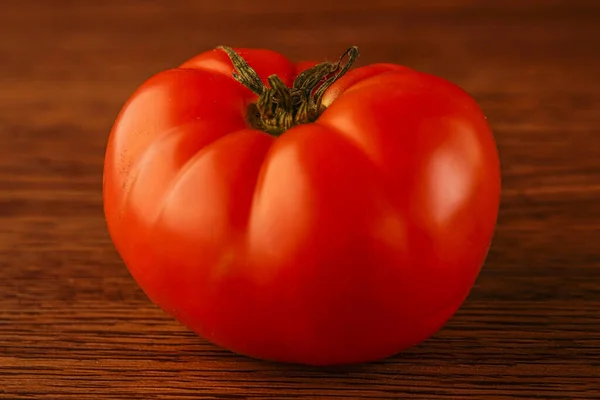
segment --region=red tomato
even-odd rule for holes
[[[357,55],[356,47],[347,51],[348,63],[294,63],[270,50],[219,48],[199,55],[177,68],[161,72],[144,83],[130,98],[117,118],[108,142],[104,173],[104,203],[108,229],[117,249],[135,280],[154,303],[209,341],[240,354],[270,360],[318,365],[366,362],[390,356],[422,341],[442,327],[466,298],[482,266],[493,235],[499,205],[500,183],[499,161],[495,142],[483,112],[465,91],[443,79],[393,64],[377,64],[346,70]]]

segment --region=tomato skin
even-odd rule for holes
[[[214,49],[149,79],[131,96],[118,117],[109,138],[104,169],[104,205],[109,233],[131,274],[152,301],[207,340],[238,353],[263,359],[317,365],[366,362],[388,357],[428,338],[445,324],[467,296],[486,257],[496,223],[500,193],[499,159],[491,130],[480,108],[466,92],[446,80],[393,64],[375,64],[351,70],[328,89],[322,102],[327,108],[315,123],[297,125],[277,138],[247,126],[246,108],[257,96],[232,78],[233,66],[224,52]],[[279,54],[268,50],[236,49],[267,83],[267,76],[275,73],[289,86],[296,75],[315,63],[292,63]]]

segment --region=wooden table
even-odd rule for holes
[[[375,399],[379,398],[418,399],[600,399],[600,1],[442,1],[432,2],[384,0],[346,1],[307,0],[297,3],[278,1],[133,1],[3,0],[0,15],[0,399],[285,399]],[[333,59],[351,43],[361,47],[360,65],[380,61],[400,63],[453,80],[474,95],[488,116],[498,141],[503,173],[502,204],[494,243],[476,286],[456,316],[435,337],[395,357],[372,364],[338,368],[318,369],[261,362],[232,354],[206,343],[151,304],[131,278],[109,240],[103,217],[101,195],[103,152],[113,120],[129,94],[149,76],[219,44],[274,48],[296,59]]]

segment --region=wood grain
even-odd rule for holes
[[[3,0],[0,22],[0,399],[363,399],[600,399],[600,50],[600,1],[417,1],[378,0],[334,2],[325,0],[285,1],[131,1]],[[128,95],[149,76],[219,44],[274,48],[296,59],[332,59],[349,44],[358,44],[362,53],[359,65],[377,61],[401,63],[451,79],[473,94],[486,112],[496,135],[502,160],[503,196],[496,236],[486,264],[468,300],[449,324],[431,339],[399,355],[377,363],[333,369],[318,369],[262,362],[234,355],[204,342],[151,304],[128,274],[107,236],[101,205],[101,177],[104,147],[112,122]]]

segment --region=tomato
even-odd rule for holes
[[[158,73],[140,86],[123,107],[110,134],[106,152],[103,189],[105,215],[111,239],[134,279],[153,302],[206,340],[237,353],[261,359],[315,365],[329,365],[366,362],[386,358],[423,341],[440,329],[464,302],[484,262],[495,228],[500,196],[500,169],[496,144],[484,114],[470,95],[447,80],[395,64],[374,64],[350,69],[359,52],[351,47],[337,63],[294,63],[271,50],[218,48],[196,56],[179,67]]]

